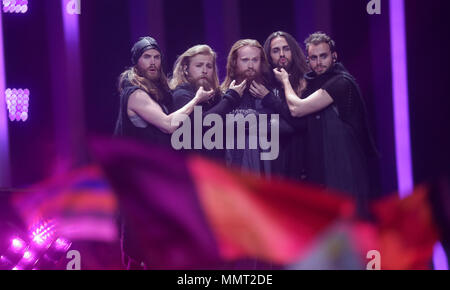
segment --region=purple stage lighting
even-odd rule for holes
[[[29,238],[30,236],[30,244],[17,236],[13,236],[10,241],[10,245],[6,252],[0,256],[0,270],[34,270],[55,269],[68,250],[69,250],[72,244],[68,239],[58,236],[56,232],[56,224],[53,220],[51,221],[41,222],[31,228]]]
[[[25,241],[18,237],[12,237],[10,241],[10,245],[6,252],[1,255],[0,260],[0,269],[7,270],[11,270],[22,258],[28,247],[26,242]]]
[[[28,118],[29,105],[30,95],[30,91],[27,89],[7,89],[5,92],[5,98],[10,120],[13,121],[21,121],[25,122]]]
[[[13,253],[22,253],[24,250],[26,246],[26,243],[21,239],[17,237],[16,237],[12,239],[10,248]]]
[[[15,265],[16,270],[31,270],[36,263],[39,257],[38,258],[38,254],[33,251],[29,250],[27,250],[23,255],[22,259],[20,260],[16,266]]]
[[[3,12],[8,13],[26,13],[28,10],[28,0],[3,0]]]
[[[407,197],[413,190],[414,184],[413,180],[412,167],[410,138],[409,105],[408,79],[406,38],[405,15],[404,0],[398,0],[396,1],[390,1],[390,21],[391,43],[392,79],[394,114],[396,148],[397,170],[398,190],[401,198]],[[433,261],[436,269],[448,269],[447,260],[441,244],[439,242],[435,247]]]
[[[46,254],[47,256],[53,263],[57,263],[60,259],[64,257],[64,256],[69,250],[72,244],[69,240],[59,237],[61,238],[56,239],[49,248]]]
[[[11,270],[14,266],[14,264],[6,257],[2,255],[1,257],[0,255],[0,270]]]
[[[392,80],[393,99],[396,147],[397,170],[398,188],[400,197],[404,198],[412,192],[414,186],[413,183],[410,140],[409,111],[409,106],[408,101],[409,97],[408,88],[407,61],[406,34],[404,8],[404,0],[390,1],[390,17],[391,39]]]
[[[50,221],[51,222],[44,222],[37,225],[31,230],[32,234],[32,241],[35,246],[40,247],[44,247],[48,246],[51,242],[54,236],[55,232],[55,225],[54,223]]]
[[[23,259],[28,260],[32,260],[34,258],[34,254],[30,251],[26,251],[23,256]]]
[[[0,164],[2,164],[2,170],[0,170],[0,187],[9,187],[11,182],[10,173],[9,142],[7,109],[4,105],[5,101],[3,93],[6,89],[5,81],[6,77],[5,64],[3,42],[3,30],[2,19],[3,13],[0,12]]]
[[[71,242],[69,240],[60,237],[60,238],[57,239],[52,246],[53,247],[58,251],[64,251],[64,252],[68,251],[71,245]]]

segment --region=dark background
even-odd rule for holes
[[[200,0],[188,1],[165,0],[158,6],[162,13],[155,16],[148,12],[148,0],[124,1],[97,0],[82,2],[82,13],[80,17],[80,38],[82,95],[79,96],[84,115],[79,115],[79,123],[86,137],[112,134],[118,109],[117,77],[130,63],[130,49],[138,36],[149,34],[158,39],[164,50],[166,72],[170,72],[176,57],[189,47],[201,43],[209,43],[219,54],[219,70],[222,78],[226,56],[232,43],[240,38],[254,38],[262,43],[271,32],[278,30],[290,32],[302,44],[306,35],[320,29],[331,35],[337,43],[339,58],[357,79],[368,102],[370,118],[382,156],[380,170],[383,194],[396,191],[395,148],[392,106],[389,21],[388,0],[382,1],[382,15],[368,15],[366,11],[367,1],[357,0],[327,1],[263,1],[251,0],[226,2],[237,7],[234,15],[222,14],[211,8],[215,3]],[[3,22],[7,88],[29,88],[31,92],[30,117],[27,122],[9,122],[12,187],[23,187],[51,176],[55,171],[61,136],[70,134],[70,127],[63,131],[56,106],[71,106],[71,101],[65,101],[67,93],[62,85],[55,91],[56,76],[65,72],[58,71],[59,51],[65,48],[54,44],[55,35],[60,29],[56,26],[61,25],[60,1],[30,1],[30,9],[26,15],[3,15]],[[407,0],[405,4],[407,39],[411,137],[414,178],[415,184],[427,181],[442,174],[450,163],[449,152],[449,105],[448,84],[449,79],[448,1],[417,1]],[[86,148],[85,139],[79,139],[75,146]],[[150,24],[159,21],[159,26]],[[217,5],[226,5],[219,1]]]

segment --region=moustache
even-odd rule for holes
[[[208,81],[208,82],[212,80],[206,76],[202,76],[198,78],[197,77],[197,81]]]

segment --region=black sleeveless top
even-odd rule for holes
[[[117,136],[128,137],[136,139],[140,141],[148,142],[164,146],[170,146],[170,135],[163,132],[155,126],[144,121],[148,125],[144,128],[138,127],[133,124],[128,115],[127,108],[129,98],[131,95],[133,93],[140,88],[134,85],[128,81],[124,84],[122,92],[120,96],[120,103],[118,119],[117,120],[114,134]],[[156,101],[162,109],[164,113],[168,114],[169,112],[168,106],[171,104],[165,103],[157,102],[150,94],[149,97]],[[170,98],[164,98],[167,99],[172,99]]]

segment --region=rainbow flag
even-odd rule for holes
[[[380,269],[427,269],[430,264],[433,246],[439,237],[426,187],[421,187],[407,199],[390,198],[374,204],[375,222],[358,221],[355,217],[355,204],[348,196],[313,186],[279,179],[267,179],[227,168],[220,164],[195,156],[187,157],[171,150],[124,140],[99,139],[92,143],[92,151],[96,164],[33,187],[32,194],[16,194],[12,200],[20,214],[29,223],[42,218],[55,218],[72,237],[87,241],[117,241],[118,226],[115,218],[119,215],[122,226],[120,230],[125,239],[123,245],[128,255],[136,261],[142,261],[151,269],[366,269],[370,251],[377,250],[381,255]],[[93,269],[109,268],[103,263],[97,246]]]
[[[116,196],[98,166],[90,166],[71,172],[66,175],[55,177],[33,186],[24,191],[16,193],[12,195],[11,203],[29,228],[43,221],[50,220],[55,222],[58,234],[72,240],[85,240],[111,242],[118,240],[118,235],[116,223],[116,217],[118,206]]]

